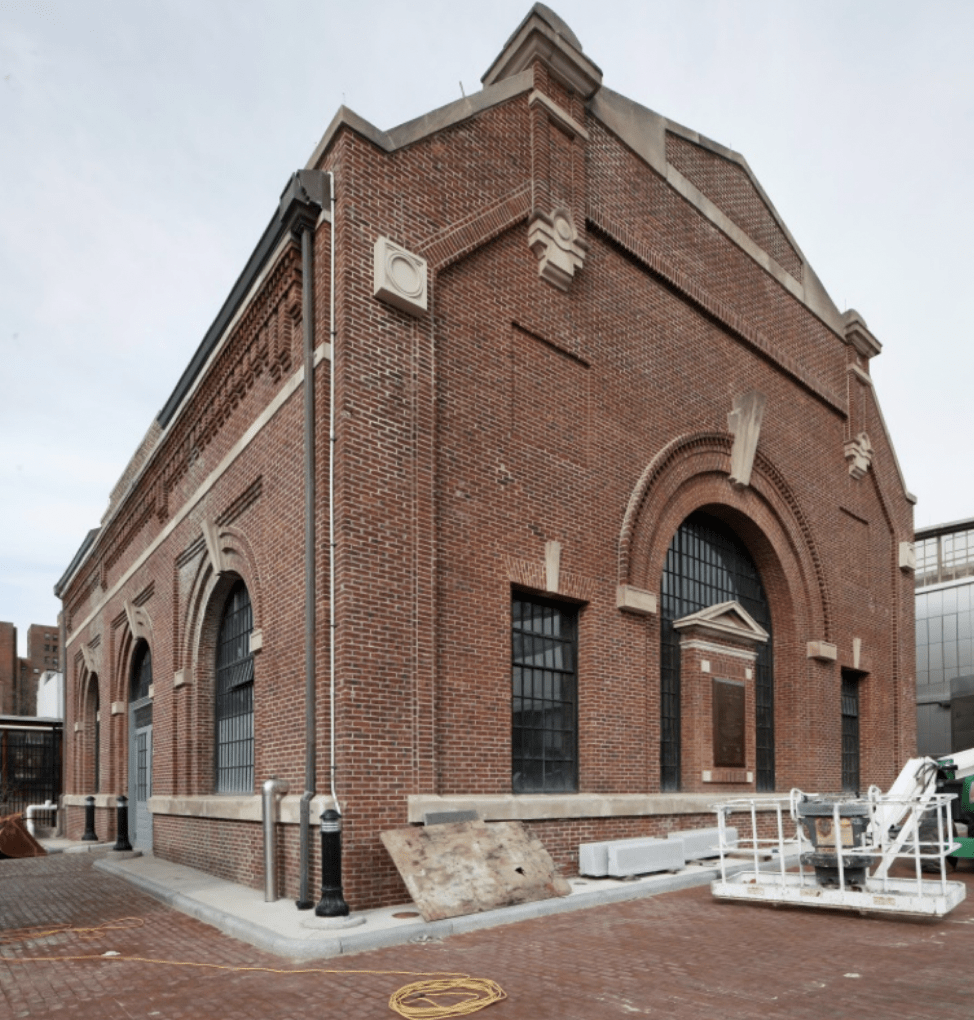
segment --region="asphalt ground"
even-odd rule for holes
[[[757,1018],[898,1018],[974,1018],[974,996],[968,977],[974,952],[974,870],[968,861],[954,877],[967,885],[969,898],[944,919],[921,921],[714,901],[705,886],[457,935],[305,964],[271,955],[166,906],[122,880],[92,867],[94,855],[62,855],[0,862],[0,1017],[61,1017],[75,1019],[273,1018],[277,1020],[394,1017],[389,996],[406,984],[445,972],[494,980],[508,996],[475,1015],[492,1020],[564,1020],[642,1016],[734,1020]]]

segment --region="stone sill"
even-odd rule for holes
[[[116,808],[117,798],[116,794],[99,793],[94,795],[96,808],[110,808],[114,810]],[[87,795],[79,794],[66,794],[61,798],[63,807],[85,807]]]
[[[149,811],[154,815],[164,815],[260,823],[262,819],[262,799],[260,795],[209,795],[205,796],[151,796],[148,802]],[[299,825],[300,795],[288,795],[279,800],[278,821],[283,824]],[[318,795],[312,799],[310,806],[311,824],[316,825],[320,814],[333,804],[329,795]]]
[[[408,797],[408,822],[422,824],[424,813],[475,809],[484,821],[517,820],[527,821],[706,814],[712,812],[715,804],[748,796],[760,801],[767,800],[767,805],[758,804],[758,811],[774,811],[777,803],[788,796],[781,794],[749,794],[744,792],[723,794],[715,793],[622,794],[592,794],[454,795],[450,796],[428,795],[412,795]]]

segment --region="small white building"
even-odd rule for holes
[[[51,670],[45,670],[41,675],[38,682],[36,708],[36,718],[64,720],[64,696],[63,673]]]

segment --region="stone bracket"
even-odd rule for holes
[[[649,616],[657,614],[657,594],[626,585],[619,585],[617,589],[617,608],[635,615]]]
[[[911,572],[916,570],[916,558],[915,543],[903,541],[899,543],[898,558],[898,564],[900,569],[905,572]]]
[[[832,643],[824,641],[811,641],[807,643],[807,657],[822,662],[836,662],[838,655],[838,650],[836,645]]]
[[[849,473],[854,479],[858,480],[862,478],[870,468],[874,451],[866,432],[862,431],[854,439],[847,441],[844,445],[844,455],[849,464]]]
[[[549,216],[539,211],[534,213],[528,226],[528,244],[539,260],[539,276],[560,290],[567,291],[576,271],[582,268],[589,245],[581,239],[569,210],[560,207]]]

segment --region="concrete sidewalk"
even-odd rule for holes
[[[443,939],[447,936],[557,914],[709,884],[718,874],[717,865],[690,864],[677,873],[652,875],[629,880],[572,878],[570,896],[517,905],[439,921],[425,922],[413,903],[355,913],[347,918],[317,918],[313,911],[298,911],[290,899],[267,904],[262,891],[228,882],[191,868],[158,859],[151,855],[129,856],[109,852],[95,860],[95,868],[124,879],[163,902],[234,937],[269,952],[293,959],[320,959],[408,943]],[[728,864],[728,875],[750,865]]]

